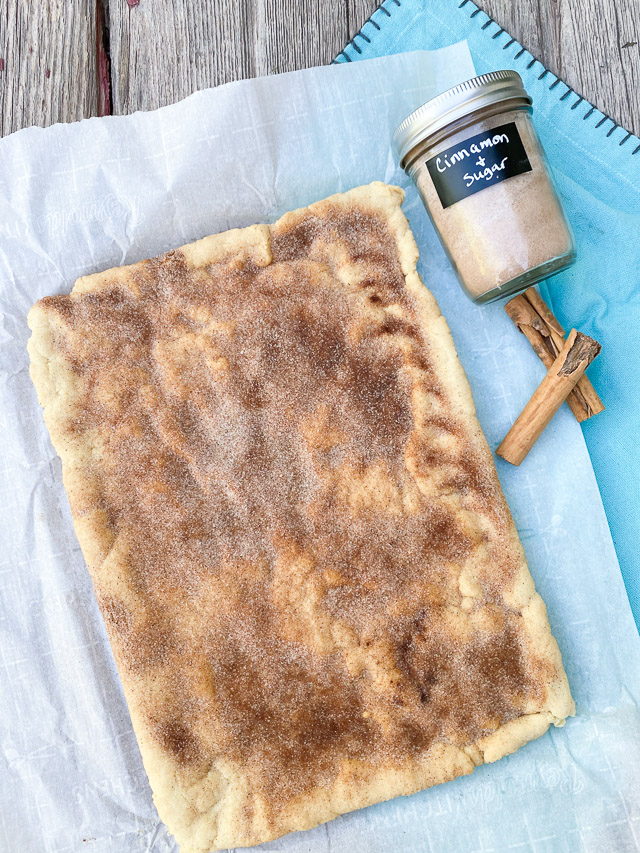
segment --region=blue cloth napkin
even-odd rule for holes
[[[562,199],[576,236],[579,257],[575,266],[544,283],[541,290],[566,330],[575,327],[599,340],[604,348],[588,372],[607,409],[585,423],[583,428],[634,616],[640,629],[640,140],[575,93],[469,0],[386,0],[335,61],[346,62],[420,49],[435,49],[466,39],[479,74],[503,68],[518,70],[534,103],[534,122],[547,152]],[[521,346],[530,346],[523,337]]]

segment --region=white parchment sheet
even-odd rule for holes
[[[26,312],[43,295],[69,291],[77,276],[144,258],[225,228],[273,220],[286,210],[378,178],[403,185],[408,192],[405,206],[421,251],[421,272],[448,318],[489,442],[494,449],[545,372],[525,339],[517,333],[500,305],[477,308],[461,294],[416,193],[391,156],[389,142],[393,127],[421,102],[474,73],[465,44],[431,54],[416,53],[232,84],[155,112],[22,131],[0,141],[0,473],[0,853],[132,853],[177,851],[177,847],[157,817],[89,577],[74,535],[59,462],[53,451],[28,374]],[[589,459],[577,422],[562,410],[519,470],[499,460],[498,469],[563,656],[577,706],[577,717],[514,755],[455,782],[342,817],[325,826],[263,846],[265,850],[292,853],[420,853],[626,851],[640,849],[640,648]]]

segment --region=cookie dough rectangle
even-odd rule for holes
[[[342,813],[452,779],[516,749],[574,712],[569,688],[543,602],[536,592],[446,323],[416,271],[417,247],[401,208],[402,190],[376,182],[285,215],[277,222],[214,235],[152,260],[80,278],[69,295],[42,298],[29,314],[31,373],[59,457],[77,535],[93,579],[158,811],[186,853],[256,844],[324,822]]]

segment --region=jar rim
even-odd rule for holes
[[[459,119],[481,108],[507,100],[520,99],[524,106],[531,106],[532,100],[525,89],[521,77],[517,72],[509,70],[500,70],[475,77],[453,87],[428,101],[405,118],[396,129],[393,135],[393,142],[402,166],[406,157],[415,146]]]

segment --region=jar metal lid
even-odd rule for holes
[[[516,71],[502,70],[485,74],[466,81],[448,90],[425,103],[402,121],[393,134],[393,141],[402,165],[405,157],[416,145],[453,122],[483,107],[515,98],[524,99],[527,105],[531,105],[532,100],[525,90],[521,77]]]

